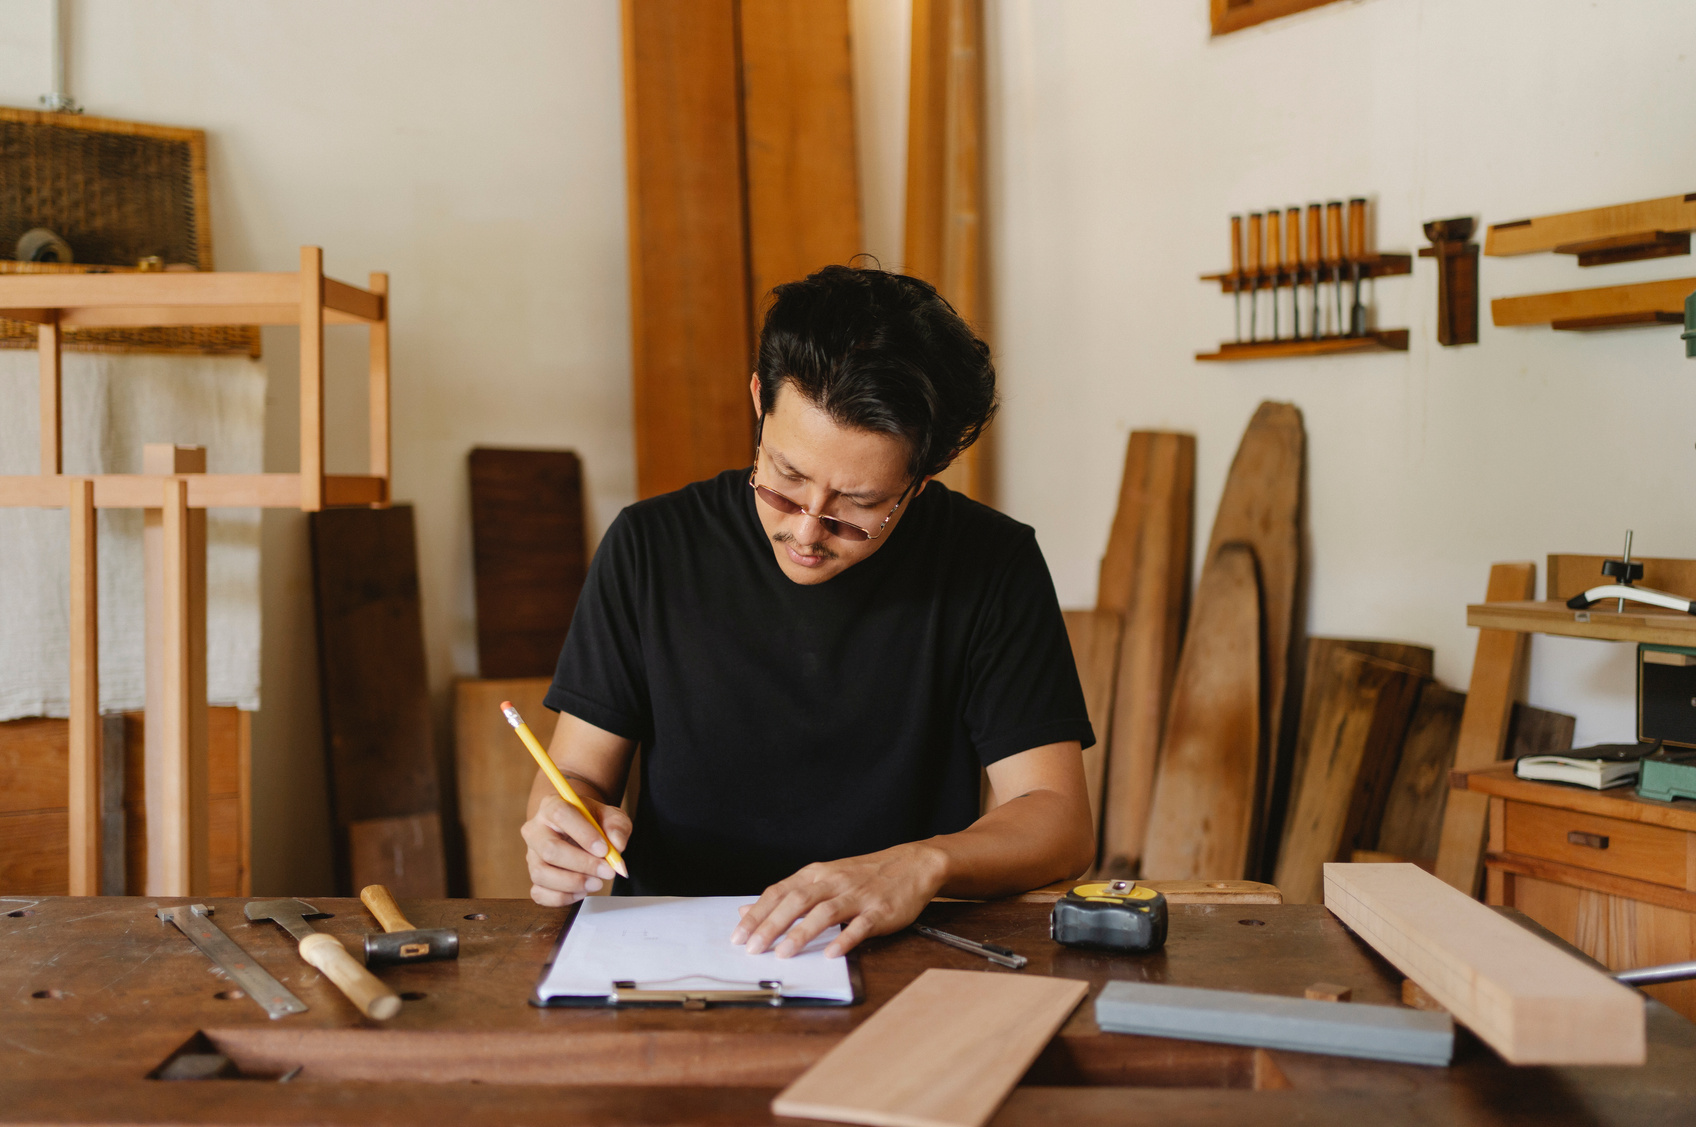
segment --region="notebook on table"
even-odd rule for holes
[[[716,1005],[851,1005],[863,997],[851,957],[827,957],[823,950],[841,929],[829,928],[793,957],[781,959],[769,951],[755,956],[729,940],[740,918],[738,907],[754,903],[757,897],[606,897],[589,897],[579,905],[530,1001],[539,1006]]]

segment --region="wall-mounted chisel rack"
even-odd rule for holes
[[[1365,199],[1357,198],[1348,202],[1346,226],[1343,201],[1307,205],[1304,240],[1302,208],[1270,211],[1231,217],[1231,268],[1227,272],[1203,275],[1201,280],[1219,283],[1222,292],[1233,295],[1236,315],[1236,340],[1222,343],[1217,351],[1195,355],[1199,361],[1227,361],[1383,351],[1405,351],[1408,347],[1408,330],[1368,330],[1367,310],[1361,296],[1362,283],[1380,277],[1411,274],[1411,255],[1367,252]],[[1247,336],[1243,331],[1242,304],[1246,295],[1249,307]],[[1345,289],[1353,289],[1345,310]]]
[[[1545,252],[1575,255],[1583,267],[1690,254],[1690,232],[1696,229],[1696,192],[1684,195],[1495,224],[1488,229],[1484,253],[1493,257]],[[1498,326],[1547,325],[1558,330],[1586,330],[1682,323],[1684,298],[1696,291],[1696,277],[1499,298],[1492,301],[1492,322]]]

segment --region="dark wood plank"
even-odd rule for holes
[[[327,509],[311,515],[311,531],[322,714],[340,888],[353,891],[349,829],[355,823],[439,812],[441,794],[429,707],[412,507],[401,505],[386,509]],[[366,874],[362,880],[380,879],[382,874]],[[437,896],[446,891],[445,882],[433,891]],[[387,876],[398,881],[402,874],[392,870]]]
[[[1197,589],[1194,613],[1179,662],[1143,855],[1143,871],[1153,879],[1244,879],[1260,807],[1261,688],[1259,591],[1253,550],[1233,541],[1222,546],[1207,564]]]
[[[478,655],[481,677],[494,679],[552,676],[586,574],[588,557],[584,522],[582,468],[578,455],[572,451],[481,448],[472,449],[469,458]]]
[[[666,492],[752,460],[752,409],[747,390],[753,351],[749,295],[735,0],[625,0],[623,25],[627,180],[632,297],[633,369],[638,495],[645,497]]]
[[[1504,759],[1516,759],[1523,756],[1559,754],[1572,749],[1576,723],[1576,717],[1564,713],[1538,708],[1522,702],[1515,702],[1510,716],[1503,754]]]
[[[1444,799],[1448,786],[1448,775],[1453,759],[1466,695],[1427,680],[1423,685],[1405,738],[1374,849],[1408,859],[1435,861],[1440,836]]]

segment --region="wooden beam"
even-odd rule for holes
[[[205,271],[163,272],[62,273],[0,274],[0,310],[43,308],[73,309],[277,307],[299,307],[299,275],[292,273],[257,273]],[[368,322],[384,317],[382,298],[373,292],[335,279],[326,279],[326,294],[333,298],[333,308],[354,320]]]
[[[300,445],[300,510],[319,511],[324,507],[324,289],[321,248],[304,246],[300,250],[300,271],[298,279],[300,373],[299,377]]]
[[[1558,321],[1574,321],[1599,318],[1615,318],[1652,313],[1682,320],[1683,302],[1696,288],[1696,277],[1605,287],[1496,298],[1491,303],[1492,321],[1498,327],[1549,324]]]
[[[227,507],[299,508],[300,499],[300,475],[294,473],[200,475],[189,479],[189,507],[196,509]],[[96,475],[89,478],[94,484],[96,508],[158,508],[160,491],[166,483],[163,475],[136,474],[132,475]],[[0,507],[59,508],[65,504],[61,483],[40,475],[0,476]],[[325,504],[329,506],[378,504],[387,496],[384,479],[367,475],[325,475]]]
[[[1332,864],[1324,866],[1325,907],[1513,1065],[1639,1065],[1646,1057],[1644,997],[1413,865]]]
[[[1637,236],[1645,243],[1653,241],[1656,232],[1682,232],[1696,230],[1696,192],[1620,205],[1563,213],[1492,225],[1488,228],[1484,253],[1493,256],[1509,256],[1556,250],[1569,245],[1621,239]]]
[[[370,289],[362,289],[326,276],[323,281],[324,291],[324,304],[327,310],[334,310],[363,323],[375,323],[384,320],[384,301],[380,294]]]
[[[104,307],[68,307],[60,311],[61,325],[66,328],[87,329],[100,328],[264,325],[290,326],[299,324],[300,308],[298,301],[287,305],[151,306]],[[369,324],[366,320],[338,310],[325,309],[324,322],[331,324]],[[32,319],[14,316],[17,311],[0,311],[0,317],[15,320]]]
[[[624,0],[623,27],[633,353],[633,387],[638,495],[647,498],[751,461],[753,430],[747,384],[753,368],[735,0]]]
[[[69,715],[68,778],[69,894],[76,897],[101,894],[102,853],[101,722],[99,711],[97,534],[93,483],[85,478],[71,479],[67,492],[70,523],[69,597]]]
[[[57,475],[63,472],[63,424],[61,332],[56,320],[47,319],[37,325],[37,339],[39,366],[39,448],[41,474]]]
[[[387,503],[388,495],[387,483],[391,473],[391,395],[389,322],[387,316],[387,300],[389,281],[387,273],[373,272],[369,277],[370,291],[380,298],[383,316],[371,323],[369,331],[368,398],[369,430],[369,463],[371,476],[383,479],[385,489],[381,503]]]
[[[750,294],[757,324],[773,286],[805,277],[826,264],[847,262],[862,249],[847,0],[739,0],[739,24],[747,198]]]
[[[1482,629],[1480,633],[1453,766],[1463,771],[1485,766],[1498,760],[1504,747],[1514,702],[1522,697],[1527,669],[1528,636],[1516,630]],[[1460,790],[1448,791],[1436,870],[1437,877],[1470,896],[1476,894],[1481,873],[1488,804],[1487,796]],[[1486,597],[1487,603],[1530,599],[1535,589],[1535,563],[1523,562],[1492,565]]]

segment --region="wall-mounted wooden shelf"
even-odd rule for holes
[[[1541,252],[1574,254],[1582,267],[1651,258],[1689,254],[1690,232],[1696,229],[1696,192],[1684,195],[1495,224],[1488,228],[1484,254],[1494,256],[1509,256]]]
[[[1602,640],[1696,647],[1696,616],[1679,613],[1627,602],[1624,613],[1602,607],[1615,605],[1612,599],[1583,611],[1572,610],[1561,600],[1498,602],[1469,605],[1467,609],[1467,626]]]
[[[1253,274],[1247,273],[1234,277],[1230,272],[1200,275],[1202,281],[1218,281],[1223,293],[1234,293],[1233,284],[1240,288],[1240,292],[1247,293],[1258,282],[1262,289],[1297,284],[1308,285],[1312,277],[1311,271],[1304,267],[1299,273],[1284,271]],[[1412,254],[1379,254],[1364,257],[1361,261],[1363,278],[1371,278],[1411,274]],[[1345,262],[1340,269],[1340,276],[1345,283],[1351,282],[1350,266]],[[1332,281],[1331,266],[1322,266],[1321,278],[1327,285]]]
[[[1404,351],[1408,350],[1409,332],[1406,328],[1370,333],[1363,336],[1329,336],[1311,339],[1224,343],[1217,352],[1196,354],[1197,361],[1238,361],[1303,356],[1388,351]]]
[[[1682,323],[1685,297],[1696,291],[1696,277],[1615,286],[1498,298],[1491,302],[1492,321],[1498,327],[1546,324],[1561,330],[1587,330],[1648,325]]]

